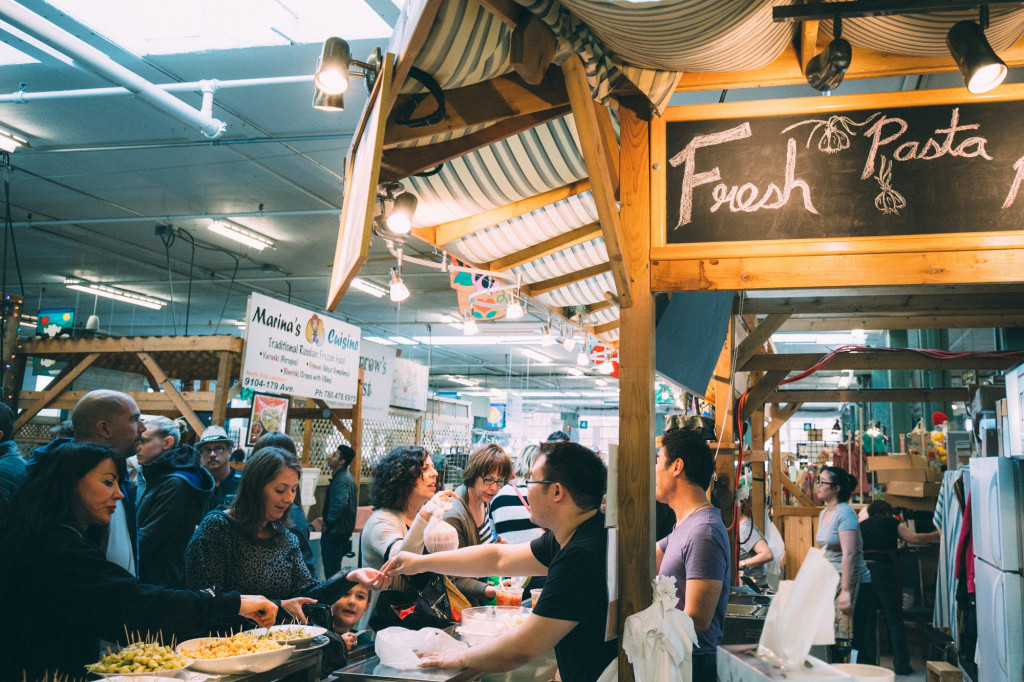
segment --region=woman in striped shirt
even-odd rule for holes
[[[463,484],[455,490],[457,499],[443,519],[456,529],[460,548],[500,541],[491,522],[489,506],[494,497],[512,476],[512,466],[510,458],[500,446],[494,443],[486,443],[471,452],[467,465],[463,472]],[[477,590],[475,584],[471,590],[462,589],[466,597],[474,603],[494,597],[495,588],[481,582]]]

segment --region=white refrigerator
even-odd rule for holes
[[[972,506],[972,526],[975,555],[975,574],[978,632],[979,682],[1021,682],[1024,678],[1024,577],[1022,570],[1024,560],[1024,462],[1006,457],[975,457],[970,460],[970,482]]]

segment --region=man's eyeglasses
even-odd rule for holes
[[[817,481],[818,484],[821,485],[833,486],[834,485],[831,481],[823,479],[818,478]]]
[[[212,453],[223,454],[227,452],[228,450],[227,446],[221,445],[217,445],[210,447],[204,447],[200,448],[200,453],[204,455]]]
[[[506,479],[490,477],[488,476],[481,479],[485,486],[489,487],[495,484],[502,486],[506,485],[509,481]]]
[[[527,485],[534,484],[553,484],[558,482],[549,480],[527,480],[523,482]]]

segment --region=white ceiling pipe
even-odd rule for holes
[[[98,75],[133,92],[140,98],[175,118],[197,128],[207,137],[216,138],[227,128],[224,122],[206,115],[159,88],[149,81],[116,62],[103,52],[95,48],[12,0],[0,0],[0,17],[79,62]]]
[[[153,85],[166,92],[203,92],[204,84],[211,83],[216,90],[257,86],[311,83],[315,79],[315,74],[308,75],[226,80],[208,80],[159,84]],[[134,95],[132,91],[122,87],[106,87],[104,88],[74,89],[54,91],[32,92],[21,90],[5,95],[0,95],[0,103],[25,103],[36,101],[112,96],[123,96]]]

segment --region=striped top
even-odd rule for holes
[[[490,504],[490,514],[497,535],[509,543],[514,544],[529,542],[543,534],[543,530],[534,524],[530,519],[530,515],[516,491],[515,483],[509,483],[502,487]],[[519,490],[524,500],[526,498],[526,485],[520,485]]]
[[[955,576],[955,561],[957,547],[963,520],[963,512],[953,486],[962,478],[963,469],[945,471],[932,522],[940,531],[938,565],[932,626],[938,628],[948,628],[954,641],[958,641],[956,593],[958,581]]]
[[[495,533],[491,518],[489,514],[485,514],[483,523],[477,527],[478,532],[479,544],[487,544],[494,543],[496,539]]]

